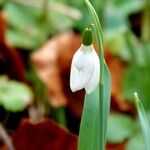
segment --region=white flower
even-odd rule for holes
[[[99,58],[95,50],[94,49],[93,45],[88,46],[82,45],[81,46],[74,55],[73,58],[71,66],[70,83],[71,90],[74,92],[82,89],[85,88],[86,93],[90,94],[91,93],[96,89],[99,83],[100,69],[100,63]]]

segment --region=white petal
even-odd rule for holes
[[[97,87],[99,83],[100,73],[100,63],[99,58],[96,52],[95,51],[94,49],[93,51],[93,56],[92,60],[93,58],[94,70],[93,75],[91,79],[85,86],[86,93],[90,94],[95,91],[95,90]]]
[[[74,92],[78,90],[80,90],[84,88],[85,86],[89,81],[92,77],[94,69],[93,59],[92,61],[91,57],[92,53],[91,46],[90,47],[88,46],[84,46],[82,45],[78,51],[74,54],[71,66],[70,83],[71,90]]]
[[[78,90],[78,82],[77,81],[79,76],[79,72],[77,68],[72,65],[71,67],[70,80],[70,87],[72,91],[73,92],[74,92]]]

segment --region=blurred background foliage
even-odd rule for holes
[[[0,0],[0,7],[6,17],[7,25],[6,40],[21,53],[27,53],[26,62],[27,63],[26,72],[27,78],[35,88],[34,89],[34,94],[29,87],[23,83],[15,81],[9,81],[2,77],[0,79],[0,104],[8,111],[22,111],[26,106],[23,101],[17,101],[23,98],[25,93],[30,99],[42,99],[44,94],[39,93],[44,93],[42,84],[39,85],[39,80],[33,72],[30,62],[30,57],[31,52],[42,46],[47,40],[57,34],[70,30],[81,33],[90,22],[89,14],[83,0],[76,0],[35,0]],[[150,2],[147,0],[91,0],[91,1],[99,15],[102,25],[104,38],[104,43],[107,50],[111,53],[127,63],[128,67],[125,72],[124,79],[122,82],[122,93],[125,100],[133,102],[133,92],[137,90],[148,115],[150,111],[150,44]],[[113,143],[125,142],[128,138],[126,149],[131,150],[135,149],[143,150],[143,139],[140,130],[139,123],[137,118],[127,114],[111,113],[109,120],[108,133],[108,142]],[[60,113],[59,118],[64,121],[63,117]],[[13,103],[10,103],[10,98],[14,100]]]

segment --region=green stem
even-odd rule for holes
[[[55,121],[59,124],[60,124],[65,127],[67,126],[66,119],[65,108],[63,107],[59,107],[61,108],[51,108],[51,114]]]
[[[97,15],[93,7],[89,1],[90,0],[85,0],[87,4],[90,8],[89,11],[93,19],[93,20],[95,27],[97,38],[98,48],[100,56],[100,66],[101,70],[100,75],[100,84],[103,84],[103,79],[104,65],[104,57],[103,42],[102,31],[98,16]]]
[[[103,13],[105,9],[107,2],[107,0],[103,0],[99,1],[95,0],[91,3],[93,3],[93,7],[94,5],[96,9],[97,7],[96,11],[98,15],[98,17],[101,21],[101,25],[103,28],[104,24],[104,20],[105,14]]]
[[[101,69],[100,73],[100,77],[99,92],[99,112],[100,116],[99,120],[100,134],[99,132],[100,136],[100,150],[104,150],[105,148],[106,138],[106,134],[105,136],[106,129],[104,121],[104,94],[103,96],[104,92],[103,93],[104,85],[104,57],[103,42],[102,31],[99,19],[93,7],[89,1],[87,0],[85,0],[86,3],[89,9],[90,15],[92,16],[95,27],[96,34],[97,38],[98,47],[100,56],[100,69]]]
[[[142,39],[144,42],[148,42],[150,39],[150,18],[149,20],[150,16],[150,4],[149,0],[145,0],[145,6],[142,21]]]
[[[131,57],[131,61],[136,65],[138,65],[137,54],[135,53],[138,53],[134,50],[136,49],[133,43],[134,43],[133,38],[132,40],[133,37],[131,36],[133,36],[131,32],[132,31],[127,31],[125,34],[125,38],[126,44],[128,47],[128,49],[130,53]]]
[[[44,19],[44,22],[47,22],[48,12],[49,5],[47,4],[49,4],[49,0],[45,0],[43,1],[42,12],[42,22]]]

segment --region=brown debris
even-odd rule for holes
[[[125,143],[119,143],[117,144],[107,144],[106,150],[125,150]]]
[[[19,127],[13,136],[13,142],[16,149],[17,150],[77,150],[77,137],[70,133],[68,131],[61,127],[56,124],[56,123],[49,119],[45,119],[45,120],[36,124],[32,124],[29,120],[25,119],[23,119]]]
[[[25,79],[25,70],[23,62],[21,57],[17,51],[15,49],[8,45],[8,41],[7,43],[5,39],[6,27],[6,23],[4,14],[1,11],[0,14],[0,74],[7,74],[11,79],[15,79],[23,82],[27,81]]]
[[[121,88],[122,89],[121,85],[122,83],[123,77],[127,68],[127,63],[124,62],[120,60],[121,59],[116,56],[113,56],[110,52],[106,52],[105,56],[107,64],[110,70],[112,83],[111,100],[111,110],[120,111],[122,112],[133,113],[135,112],[134,107],[133,108],[132,104],[125,100],[122,94]]]

